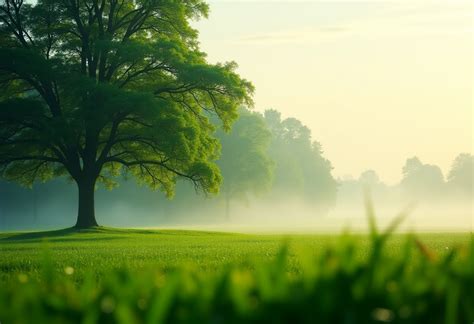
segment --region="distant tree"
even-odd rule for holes
[[[416,156],[407,160],[402,170],[403,176],[400,186],[405,194],[413,198],[418,199],[434,198],[442,193],[445,184],[443,175],[441,170],[437,165],[423,164]]]
[[[267,110],[264,115],[266,122],[272,133],[272,140],[270,150],[270,156],[275,162],[276,167],[275,172],[275,179],[273,189],[275,192],[286,195],[292,195],[302,198],[308,202],[325,208],[334,204],[335,202],[337,190],[337,183],[331,174],[332,167],[330,162],[324,158],[321,146],[318,142],[311,140],[311,131],[298,120],[294,118],[288,118],[282,121],[280,113],[274,110]]]
[[[460,194],[472,198],[474,192],[473,188],[474,184],[474,156],[470,154],[464,153],[458,155],[454,161],[450,171],[447,178],[449,188],[454,191],[455,194]]]
[[[371,187],[374,187],[380,184],[380,180],[378,175],[377,174],[374,170],[367,170],[363,172],[362,172],[359,178],[359,182],[363,184],[364,185]]]
[[[387,185],[380,179],[376,171],[370,169],[362,172],[358,178],[346,177],[338,181],[339,185],[338,189],[337,200],[339,206],[347,208],[360,208],[361,203],[368,190],[373,200],[382,203],[386,203],[394,197],[390,196],[394,194],[394,188]]]
[[[244,198],[248,193],[259,194],[268,190],[271,186],[273,171],[273,163],[268,155],[268,151],[271,135],[261,115],[242,109],[239,118],[234,125],[230,133],[219,132],[218,137],[222,144],[222,153],[221,158],[217,162],[221,170],[223,177],[222,193],[224,196],[226,206],[225,212],[228,219],[230,216],[230,200],[237,198]]]
[[[214,127],[208,120],[206,111],[217,115],[226,129],[237,118],[237,108],[242,104],[251,104],[252,85],[235,74],[236,63],[211,65],[206,62],[205,54],[199,50],[196,30],[191,27],[189,20],[207,16],[208,7],[202,0],[135,0],[42,0],[26,3],[22,0],[3,0],[0,5],[0,163],[3,178],[27,185],[65,175],[69,176],[78,184],[79,204],[76,227],[83,228],[97,225],[94,208],[94,189],[98,181],[112,187],[116,176],[127,173],[154,189],[160,189],[171,197],[178,177],[187,178],[205,192],[217,192],[221,181],[219,169],[213,161],[218,158],[219,143],[212,135]]]

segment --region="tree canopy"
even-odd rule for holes
[[[271,135],[261,115],[257,113],[253,113],[245,109],[242,109],[238,120],[234,125],[231,132],[227,134],[221,131],[217,134],[222,144],[222,155],[218,162],[218,164],[222,172],[223,178],[222,192],[226,202],[226,211],[227,219],[229,216],[229,204],[231,199],[236,198],[246,199],[245,195],[249,193],[258,194],[262,192],[267,191],[271,188],[274,164],[268,155],[268,151]]]
[[[298,119],[293,118],[281,119],[281,114],[275,110],[266,110],[264,116],[272,135],[272,140],[269,151],[270,156],[275,162],[275,178],[273,188],[275,194],[292,196],[301,198],[306,202],[325,208],[332,206],[335,202],[337,191],[337,183],[331,174],[332,168],[330,161],[323,157],[321,145],[316,141],[312,141],[310,129],[302,124]]]
[[[0,164],[2,177],[28,185],[67,174],[77,183],[79,191],[79,211],[76,227],[96,226],[94,211],[94,190],[97,180],[113,187],[115,176],[128,174],[155,189],[160,189],[171,197],[178,177],[189,179],[199,189],[213,193],[218,192],[221,176],[215,161],[219,155],[219,143],[212,135],[214,128],[207,116],[215,113],[226,130],[237,117],[237,108],[242,104],[252,105],[253,86],[235,72],[236,63],[209,64],[198,45],[198,33],[190,26],[190,20],[208,16],[208,5],[200,0],[137,0],[40,0],[34,5],[25,3],[21,0],[3,0],[0,6],[0,142]]]
[[[402,170],[403,178],[400,185],[405,194],[411,197],[416,197],[423,198],[437,196],[443,194],[444,178],[442,171],[438,166],[429,164],[422,163],[419,158],[415,157],[407,159],[405,165]]]
[[[464,197],[465,196],[469,197],[472,199],[474,191],[474,156],[470,154],[466,153],[462,153],[457,156],[454,161],[447,177],[448,185],[452,191],[453,190],[455,194],[460,194]]]

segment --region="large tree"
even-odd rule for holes
[[[210,112],[217,115],[225,129],[237,118],[237,108],[242,104],[251,104],[252,85],[237,75],[235,63],[210,65],[198,47],[197,32],[190,25],[190,20],[208,16],[208,6],[200,0],[40,0],[31,5],[20,0],[1,0],[0,11],[0,162],[2,177],[28,185],[68,174],[78,185],[79,205],[76,227],[83,228],[97,225],[94,210],[94,189],[98,180],[112,186],[113,178],[126,173],[135,176],[139,180],[172,196],[177,178],[184,177],[206,192],[216,192],[222,179],[214,161],[218,158],[219,142],[212,136],[213,128],[207,117]]]

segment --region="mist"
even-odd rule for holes
[[[221,171],[222,181],[219,193],[206,195],[195,188],[191,182],[178,179],[173,199],[167,199],[161,190],[153,191],[131,179],[119,177],[116,189],[110,190],[98,184],[95,198],[97,219],[101,225],[113,227],[157,228],[187,228],[247,232],[339,232],[343,230],[367,231],[366,198],[370,198],[374,206],[379,225],[385,227],[401,213],[406,214],[401,231],[457,231],[468,232],[473,230],[473,175],[474,157],[468,153],[459,154],[453,161],[451,169],[445,176],[438,166],[427,163],[415,157],[409,157],[400,168],[401,181],[394,185],[384,184],[375,170],[368,170],[353,178],[336,179],[332,174],[332,163],[325,158],[322,145],[313,139],[310,130],[299,120],[292,118],[283,119],[277,110],[267,110],[263,115],[242,108],[239,119],[229,133],[219,130],[215,134],[222,144],[221,156],[216,162]],[[64,178],[60,178],[46,183],[35,183],[31,189],[21,187],[15,183],[0,182],[0,231],[10,231],[40,229],[53,229],[73,226],[77,216],[77,189],[75,183]]]
[[[365,213],[364,190],[360,189],[348,198],[343,191],[338,192],[338,200],[332,208],[316,206],[297,197],[282,199],[273,199],[269,197],[249,197],[246,201],[238,200],[231,203],[231,211],[228,218],[225,213],[225,201],[220,197],[206,197],[196,194],[193,198],[168,200],[158,192],[153,192],[132,182],[126,182],[112,192],[99,188],[96,199],[97,203],[96,211],[99,221],[105,226],[151,228],[177,228],[182,227],[200,229],[253,232],[338,232],[342,230],[361,231],[367,230],[367,218]],[[50,229],[73,226],[77,214],[76,205],[77,193],[74,185],[62,180],[47,184],[39,184],[30,190],[6,183],[1,184],[1,194],[0,225],[2,231],[41,229]],[[404,198],[398,192],[388,197],[380,192],[372,190],[371,195],[375,207],[378,224],[383,227],[388,225],[396,216],[408,208],[407,216],[400,228],[404,231],[457,231],[468,232],[473,230],[473,206],[472,199],[417,200]],[[181,184],[180,192],[193,191],[192,185]],[[344,189],[343,183],[339,189]]]

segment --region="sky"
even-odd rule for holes
[[[279,110],[284,117],[297,117],[312,130],[313,138],[322,144],[325,156],[333,163],[333,175],[339,178],[357,177],[363,170],[374,169],[383,181],[393,185],[400,181],[402,167],[406,159],[416,155],[425,163],[438,164],[446,175],[456,155],[462,152],[473,153],[473,87],[474,6],[472,1],[397,0],[359,1],[239,1],[215,0],[210,2],[210,18],[193,23],[200,32],[201,49],[207,52],[209,62],[236,61],[239,65],[238,73],[255,84],[255,111],[262,111],[271,108]]]

